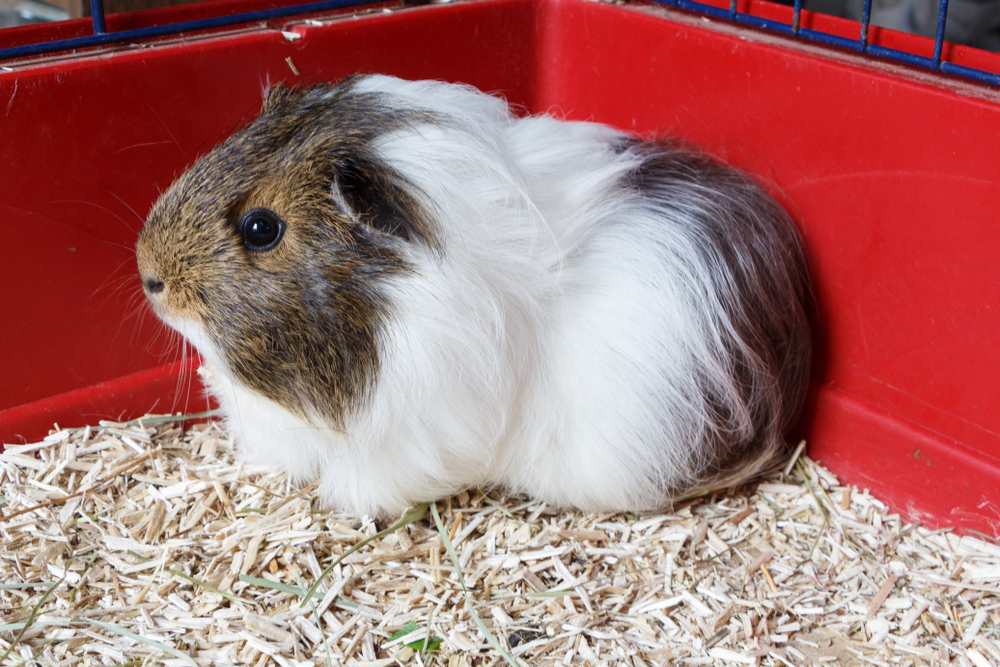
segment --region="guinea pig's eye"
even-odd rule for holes
[[[247,212],[243,217],[240,224],[240,229],[243,240],[247,247],[255,251],[264,251],[275,247],[283,235],[285,224],[275,213],[266,209],[258,208]]]

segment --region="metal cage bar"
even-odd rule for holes
[[[107,32],[81,37],[0,49],[0,61],[55,52],[86,48],[181,33],[248,23],[260,22],[302,14],[313,13],[357,6],[376,4],[380,0],[323,0],[323,1],[259,11],[143,28],[116,32]],[[103,24],[103,10],[101,14]]]
[[[938,71],[1000,87],[1000,74],[990,72],[947,62],[942,59],[948,0],[940,0],[933,57],[926,57],[899,50],[872,44],[868,41],[872,0],[864,0],[863,17],[859,38],[851,39],[802,27],[800,22],[801,0],[794,0],[792,24],[738,12],[731,18],[731,11],[692,0],[654,0],[659,3],[674,6],[703,14],[806,39],[828,45],[860,52],[905,64]]]
[[[940,71],[946,21],[947,16],[948,0],[940,0],[935,39],[935,43],[933,59],[933,69]]]
[[[879,57],[914,66],[930,69],[1000,87],[1000,74],[980,70],[943,61],[943,47],[948,5],[948,0],[940,0],[933,58],[929,58],[898,50],[871,44],[869,38],[872,0],[865,0],[859,38],[855,40],[801,27],[802,0],[794,0],[792,23],[759,17],[737,11],[737,0],[730,0],[728,8],[721,8],[693,0],[654,0],[657,2],[710,16]],[[90,0],[95,34],[89,36],[0,49],[0,60],[20,58],[61,51],[78,49],[240,24],[260,22],[297,15],[374,4],[377,0],[329,0],[259,11],[110,33],[106,32],[103,0]]]
[[[860,46],[859,50],[862,52],[868,52],[868,42],[870,25],[871,11],[873,0],[866,0],[864,1],[860,33]]]
[[[90,0],[91,13],[92,17],[94,34],[98,35],[106,33],[106,28],[104,7],[103,0]]]

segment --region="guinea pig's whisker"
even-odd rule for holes
[[[147,103],[147,106],[156,119],[161,123],[166,131],[185,159],[186,160],[190,159],[188,155],[169,127],[157,113],[153,108],[151,104]]]
[[[162,140],[160,141],[146,142],[134,144],[120,148],[113,154],[117,154],[129,150],[154,146],[159,145],[169,144],[173,143],[172,141]]]
[[[146,350],[151,354],[155,355],[160,363],[164,363],[169,358],[176,361],[179,353],[177,346],[182,343],[182,340],[174,329],[158,318],[156,319],[160,326],[156,328],[153,338],[147,343]],[[144,314],[155,313],[152,308],[147,302]],[[158,348],[159,352],[153,351]]]
[[[107,274],[105,278],[94,290],[88,298],[93,299],[99,294],[105,295],[109,293],[116,296],[120,294],[124,286],[136,281],[135,275],[130,272],[122,275],[115,275],[131,264],[131,260],[123,260]],[[105,290],[114,280],[118,283],[106,290]]]
[[[131,255],[134,255],[134,248],[131,246],[116,242],[102,239],[100,239],[96,242],[108,245],[123,249]]]
[[[184,405],[183,410],[187,412],[192,384],[192,374],[189,369],[189,343],[176,333],[174,335],[180,337],[180,366],[175,389],[174,407],[176,410],[178,398],[183,394]]]
[[[130,339],[130,345],[137,345],[139,334],[145,327],[148,315],[151,314],[151,308],[145,298],[141,290],[135,290],[128,298],[124,310],[123,322],[130,322],[132,325],[132,331]],[[157,328],[154,334],[154,340],[159,334],[159,329]]]
[[[122,217],[115,213],[110,209],[94,202],[82,200],[58,200],[52,203],[58,203],[79,204],[94,207],[108,214],[117,220],[129,231],[129,235],[134,238],[138,233],[136,229],[130,225]],[[130,252],[134,252],[134,248],[130,248]],[[108,194],[115,196],[112,192]]]
[[[140,223],[144,223],[145,219],[137,213],[131,205],[130,205],[123,199],[115,193],[111,191],[107,191],[110,195],[114,197],[124,206],[131,212]],[[138,236],[139,230],[132,229],[137,237]]]

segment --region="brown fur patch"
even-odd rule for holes
[[[279,85],[271,89],[259,117],[198,161],[164,193],[151,212],[136,247],[143,283],[158,279],[166,285],[162,293],[149,296],[166,319],[187,318],[201,325],[238,381],[305,418],[317,413],[329,426],[340,428],[349,414],[363,404],[375,382],[379,367],[379,336],[389,308],[381,289],[386,278],[409,270],[401,252],[403,243],[435,244],[431,220],[400,175],[381,161],[370,146],[374,138],[416,121],[432,121],[428,116],[403,117],[383,104],[378,95],[351,93],[352,81],[292,90]],[[242,216],[259,207],[273,212],[284,224],[284,235],[273,248],[260,252],[245,246],[241,234]]]

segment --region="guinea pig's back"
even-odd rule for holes
[[[676,249],[678,242],[642,205],[642,197],[625,185],[631,173],[642,167],[642,159],[626,150],[627,137],[605,126],[540,117],[522,120],[509,131],[511,151],[531,190],[531,199],[559,248],[560,261],[552,267],[559,289],[546,305],[541,319],[538,364],[526,379],[524,400],[504,444],[519,451],[502,459],[508,466],[498,481],[560,504],[592,509],[609,506],[652,507],[662,503],[666,486],[689,475],[689,452],[677,451],[677,442],[698,442],[697,424],[670,417],[697,407],[684,394],[695,395],[696,387],[684,388],[687,354],[677,351],[690,338],[691,318],[682,311],[684,295],[676,290],[668,245]]]
[[[415,122],[377,140],[373,148],[413,186],[437,223],[437,245],[410,247],[411,273],[387,287],[395,326],[385,335],[386,355],[370,414],[380,418],[361,430],[367,443],[392,442],[403,431],[412,451],[439,451],[432,468],[449,472],[431,492],[445,492],[449,484],[501,483],[550,502],[587,509],[660,507],[671,497],[715,480],[751,477],[782,450],[782,431],[801,404],[808,364],[808,333],[803,304],[808,287],[798,237],[788,217],[749,179],[706,158],[662,144],[642,142],[602,125],[510,116],[503,102],[468,89],[430,82],[411,83],[373,77],[356,84],[431,113],[428,122]]]
[[[764,262],[802,262],[796,234],[787,217],[751,182],[735,172],[688,152],[638,141],[603,126],[538,118],[521,121],[511,132],[513,150],[529,184],[534,184],[532,198],[560,244],[562,263],[557,267],[559,294],[545,309],[537,368],[526,386],[528,395],[507,444],[521,451],[505,459],[511,468],[501,481],[558,503],[594,509],[610,506],[657,508],[669,495],[694,487],[728,468],[748,477],[780,448],[788,413],[798,410],[806,377],[785,377],[802,369],[783,369],[768,347],[808,346],[808,331],[801,305],[804,276]],[[789,318],[775,312],[775,303],[751,313],[768,296],[795,300]],[[788,320],[754,325],[754,318]],[[756,273],[777,273],[754,281]],[[564,182],[551,176],[566,173]]]

